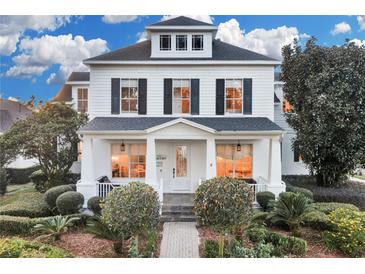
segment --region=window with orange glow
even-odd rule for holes
[[[173,113],[176,114],[189,114],[190,112],[190,101],[191,95],[190,80],[188,79],[174,79],[173,82]]]
[[[293,106],[289,103],[287,99],[284,99],[282,105],[282,109],[284,113],[289,113],[293,111]]]
[[[84,113],[88,111],[88,89],[86,88],[78,88],[77,91],[77,97],[78,101],[77,102],[77,106],[78,112]]]
[[[146,158],[146,144],[125,144],[125,151],[120,151],[120,144],[112,144],[112,178],[145,178]]]
[[[216,172],[217,176],[229,177],[236,178],[243,178],[245,179],[252,178],[252,145],[246,144],[241,145],[241,150],[237,152],[237,145],[231,144],[222,144],[216,146],[216,154],[217,152],[216,161]]]
[[[242,113],[243,95],[242,83],[242,79],[227,79],[225,82],[225,95],[226,113]]]

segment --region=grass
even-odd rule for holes
[[[353,177],[360,179],[365,180],[365,175],[356,175]]]
[[[25,193],[35,193],[36,191],[32,183],[26,183],[28,184],[16,185],[9,185],[7,189],[7,193],[5,195],[1,196],[0,197],[0,207],[6,205],[11,204],[23,198]]]

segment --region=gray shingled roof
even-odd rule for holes
[[[80,130],[80,132],[91,131],[134,131],[138,131],[145,130],[150,128],[180,118],[176,117],[100,117],[96,117],[83,127]],[[226,117],[186,117],[182,118],[194,122],[213,129],[217,131],[282,131],[283,129],[267,118],[261,117],[234,118]]]
[[[88,81],[90,80],[90,72],[72,72],[67,80],[68,81],[72,81],[76,82],[83,81],[81,82]]]
[[[150,26],[213,26],[213,24],[211,24],[193,19],[188,17],[183,16],[179,16],[168,20],[163,21],[149,25]]]
[[[249,50],[226,43],[219,40],[213,40],[212,49],[212,58],[151,58],[151,40],[147,40],[142,42],[98,56],[84,60],[85,61],[158,61],[165,60],[169,61],[174,60],[206,60],[229,61],[254,61],[258,60],[263,61],[278,61],[272,58]]]
[[[68,102],[72,101],[72,85],[66,84],[64,84],[56,95],[53,99],[52,101],[57,102]],[[88,82],[90,79],[90,72],[72,72],[68,78],[67,81],[74,82]]]
[[[22,119],[27,117],[27,116],[31,115],[32,111],[22,104],[18,102],[13,101],[4,99],[0,99],[0,132],[4,132],[8,130],[18,119]]]

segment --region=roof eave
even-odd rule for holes
[[[75,85],[89,85],[89,82],[91,81],[68,81],[64,84]]]
[[[177,65],[234,65],[278,65],[282,62],[275,60],[167,60],[159,61],[161,60],[156,61],[152,60],[144,61],[133,61],[99,60],[85,60],[82,62],[86,65],[95,65],[99,64],[116,65]]]
[[[144,28],[147,30],[157,31],[160,30],[173,30],[171,31],[178,30],[183,30],[202,31],[214,31],[218,29],[218,27],[216,26],[203,26],[205,25],[193,26],[184,25],[178,26],[171,26],[167,25],[163,26],[155,26],[151,25]]]

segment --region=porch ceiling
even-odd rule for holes
[[[264,117],[183,117],[185,118],[177,117],[96,117],[78,131],[81,134],[85,134],[90,133],[90,134],[122,132],[134,132],[147,133],[149,129],[160,126],[163,127],[165,123],[167,127],[173,123],[175,119],[178,122],[191,122],[197,125],[201,125],[202,128],[209,129],[214,132],[256,132],[277,132],[279,133],[284,131],[283,129],[269,119]]]

